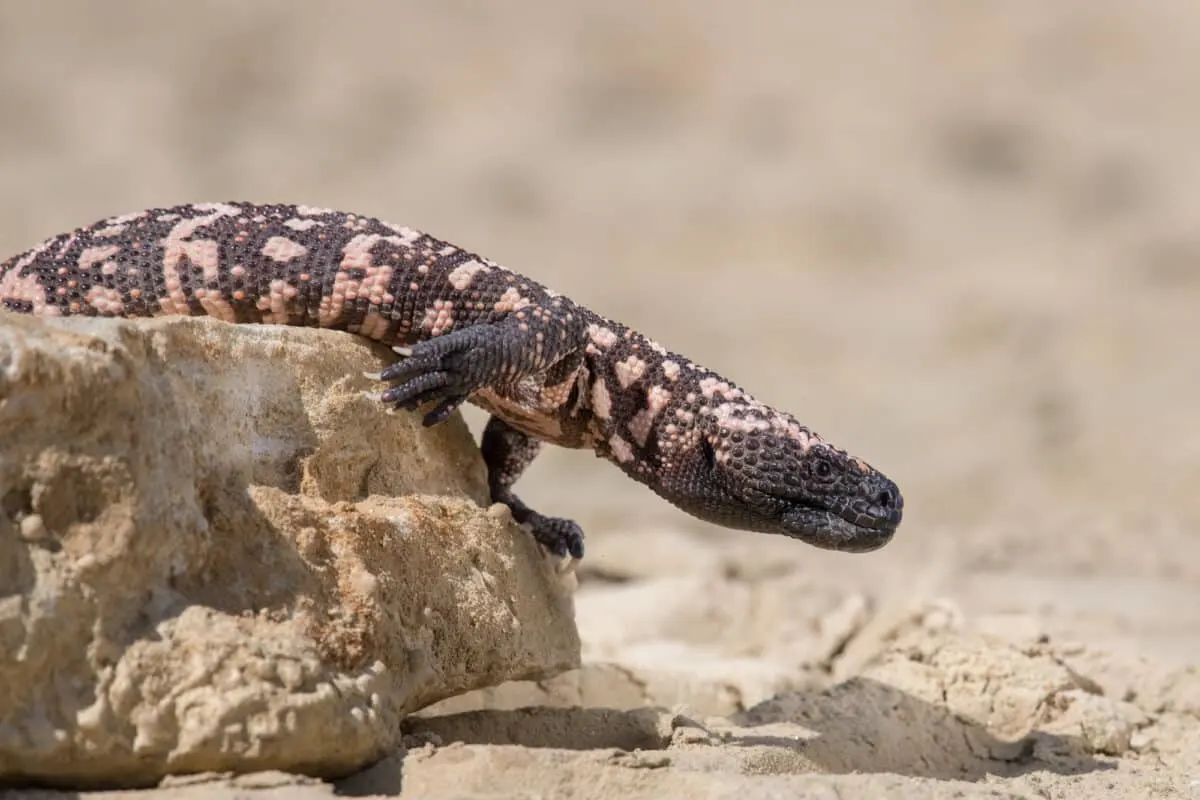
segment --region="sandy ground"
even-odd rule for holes
[[[614,2],[587,8],[554,3],[72,2],[0,3],[0,251],[15,252],[46,236],[113,213],[192,200],[251,199],[341,207],[424,228],[521,270],[717,369],[888,471],[906,492],[906,521],[893,544],[869,556],[825,554],[791,541],[722,532],[688,519],[585,453],[548,453],[523,483],[526,500],[585,524],[591,549],[580,592],[580,629],[592,659],[637,656],[671,670],[688,667],[698,653],[751,660],[783,651],[808,603],[857,603],[900,616],[941,603],[977,629],[1086,650],[1098,674],[1179,674],[1194,698],[1200,656],[1200,361],[1200,226],[1200,7],[1182,0],[899,2]],[[1103,770],[973,779],[1020,797],[1200,796],[1200,739],[1181,733],[1152,754],[1125,753]],[[932,797],[929,780],[947,777],[868,761],[825,772],[879,773],[897,796]],[[751,587],[752,608],[725,604],[714,574]],[[669,625],[638,622],[665,603],[677,608]],[[1179,719],[1196,724],[1200,702]]]

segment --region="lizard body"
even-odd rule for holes
[[[727,527],[788,535],[827,549],[862,552],[886,545],[901,520],[903,500],[894,483],[867,463],[840,450],[786,414],[759,402],[733,383],[614,320],[609,320],[499,264],[417,231],[356,214],[301,206],[213,203],[153,209],[111,218],[54,237],[0,264],[0,304],[11,311],[44,315],[118,316],[205,315],[232,323],[271,323],[340,329],[392,346],[405,357],[381,371],[383,403],[405,410],[425,406],[424,425],[441,423],[465,400],[491,412],[480,443],[493,502],[505,503],[542,544],[559,555],[583,556],[582,531],[572,520],[545,516],[526,506],[511,489],[544,442],[591,450],[687,513]]]

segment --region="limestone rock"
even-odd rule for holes
[[[210,771],[290,770],[326,777],[344,775],[377,759],[397,744],[402,716],[445,697],[510,680],[547,678],[579,665],[571,587],[502,506],[488,507],[483,465],[461,417],[426,431],[412,414],[385,415],[363,392],[377,388],[360,373],[380,369],[383,353],[344,333],[229,325],[202,319],[41,321],[4,313],[0,328],[0,780],[34,779],[69,785],[145,785],[169,774]]]

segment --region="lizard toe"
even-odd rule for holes
[[[423,418],[422,423],[424,427],[432,427],[448,419],[451,415],[466,399],[466,395],[452,395],[447,397],[443,397],[434,408],[427,412]],[[412,406],[415,408],[419,403]]]
[[[381,402],[399,409],[414,408],[422,403],[445,397],[448,389],[453,393],[452,378],[448,373],[441,371],[434,371],[415,376],[400,385],[391,387],[382,393],[380,397]]]

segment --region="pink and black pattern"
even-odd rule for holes
[[[544,443],[592,450],[684,511],[726,527],[792,536],[819,547],[854,552],[874,550],[889,542],[902,517],[903,498],[894,483],[873,467],[829,443],[785,413],[772,409],[715,373],[501,265],[414,230],[355,214],[314,207],[231,203],[185,205],[110,218],[51,239],[0,264],[0,301],[7,310],[44,316],[71,315],[122,317],[201,314],[232,323],[269,323],[338,329],[394,346],[404,357],[379,375],[390,386],[379,396],[383,403],[402,409],[424,408],[424,424],[439,424],[465,401],[492,413],[481,443],[493,501],[506,504],[543,545],[559,555],[583,556],[582,530],[572,520],[543,516],[520,501],[511,488]]]

